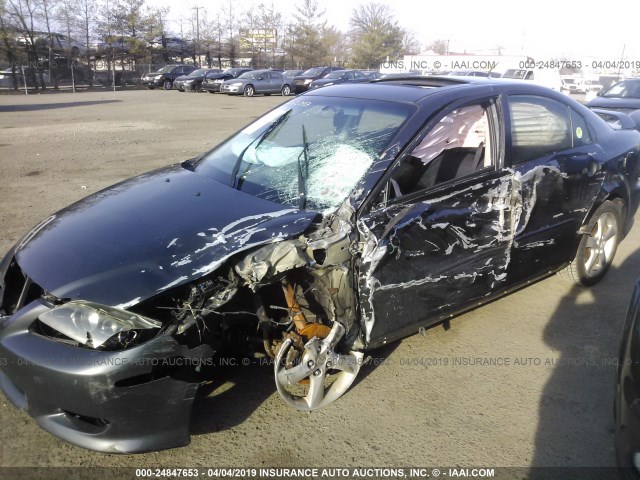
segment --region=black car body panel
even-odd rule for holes
[[[640,79],[628,79],[617,83],[608,88],[598,92],[598,96],[587,103],[587,107],[601,109],[617,111],[629,114],[640,110]]]
[[[31,231],[16,250],[16,260],[35,283],[58,298],[78,298],[112,306],[135,303],[174,286],[211,272],[226,258],[240,251],[272,240],[272,232],[276,231],[283,237],[298,235],[308,227],[316,213],[295,211],[230,188],[176,165],[130,179],[81,201],[51,217]],[[227,203],[234,205],[234,209],[220,209]],[[102,253],[97,256],[93,254],[97,249]],[[94,212],[102,212],[98,218]]]
[[[623,331],[618,360],[614,408],[615,422],[615,437],[616,457],[619,466],[624,469],[625,478],[634,479],[640,479],[640,408],[640,346],[640,278],[636,284],[629,306]]]
[[[373,80],[374,79],[357,70],[344,70],[342,71],[338,71],[327,74],[325,77],[312,81],[308,88],[311,90],[321,87],[346,83],[361,83]]]
[[[324,349],[331,360],[362,359],[362,353],[498,297],[557,271],[573,261],[592,215],[604,205],[616,206],[621,231],[628,231],[640,200],[640,131],[613,129],[592,111],[564,95],[524,82],[466,78],[407,78],[325,87],[283,103],[201,158],[136,177],[102,191],[46,219],[23,238],[0,262],[0,354],[14,363],[0,366],[0,387],[13,402],[34,417],[43,428],[76,444],[101,451],[138,452],[187,444],[188,420],[201,366],[222,351],[248,349],[275,357],[275,380],[282,399],[296,408],[310,410],[324,405],[282,392],[292,375],[316,376],[316,360],[288,369],[282,356],[297,351],[311,356]],[[95,346],[87,322],[113,326],[114,318],[134,326]],[[52,326],[52,314],[72,309],[56,320],[79,326],[80,335],[64,334]],[[344,381],[333,383],[348,389],[359,367],[341,367]],[[76,359],[60,366],[50,358]],[[332,190],[351,175],[345,190]],[[303,336],[308,321],[315,333]],[[141,316],[157,323],[153,331]],[[336,170],[322,170],[334,160]]]
[[[202,83],[207,75],[211,75],[221,73],[221,70],[217,69],[209,70],[201,69],[206,71],[204,71],[195,75],[196,70],[187,75],[180,76],[175,79],[173,84],[173,88],[182,91],[201,91]]]

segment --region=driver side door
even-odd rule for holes
[[[360,216],[358,222],[362,251],[358,267],[359,298],[368,347],[373,347],[401,337],[446,318],[504,287],[506,280],[512,234],[512,218],[517,207],[512,205],[512,172],[504,166],[502,115],[499,97],[487,97],[472,102],[453,105],[430,122],[387,176],[387,181],[372,206]]]

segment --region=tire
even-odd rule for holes
[[[167,79],[165,81],[164,79],[163,86],[164,90],[171,90],[173,87],[173,83],[171,80]]]
[[[156,88],[153,86],[147,86],[147,89],[152,90]]]
[[[217,93],[216,92],[209,90],[208,89],[208,93],[213,94]]]
[[[255,94],[255,90],[253,86],[251,85],[246,85],[243,92],[244,96],[249,97],[253,97]]]
[[[604,277],[612,262],[622,237],[623,222],[622,215],[622,204],[618,205],[610,201],[605,201],[591,216],[588,223],[583,229],[584,233],[581,238],[575,258],[566,269],[566,276],[577,285],[588,286],[594,285]]]
[[[196,84],[193,88],[194,91],[198,93],[202,93],[204,91],[202,85],[203,84]]]
[[[289,85],[284,85],[282,88],[281,92],[282,96],[289,96],[291,93],[291,89]]]
[[[74,57],[78,57],[80,52],[78,47],[74,46],[71,50],[71,56]]]

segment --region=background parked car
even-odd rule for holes
[[[173,83],[179,76],[187,75],[197,69],[192,65],[168,65],[155,72],[145,74],[142,76],[141,83],[151,90],[157,87],[161,87],[167,90],[171,90],[173,87]]]
[[[175,79],[173,87],[181,92],[190,91],[203,92],[202,85],[203,81],[207,73],[211,72],[216,73],[221,73],[221,69],[209,69],[205,68],[195,70],[189,74],[181,76]]]
[[[21,67],[16,67],[14,75],[11,68],[0,71],[0,87],[9,88],[13,88],[14,84],[13,77],[17,78],[17,84],[18,88],[24,88],[24,82],[23,71]],[[33,77],[31,74],[31,69],[27,67],[24,71],[27,81],[27,87],[34,87]],[[49,82],[49,75],[43,72],[43,79],[47,85]],[[38,86],[39,84],[39,74],[35,72],[38,77]]]
[[[282,74],[285,78],[292,79],[300,75],[305,71],[302,70],[286,70],[282,72]]]
[[[108,71],[103,71],[95,72],[94,79],[96,82],[108,87],[114,85],[114,75],[115,77],[115,86],[138,85],[141,83],[141,77],[137,72],[129,70],[115,70],[115,76],[112,70]]]
[[[74,57],[87,53],[87,47],[83,44],[75,39],[58,33],[36,32],[30,34],[24,33],[16,37],[16,44],[25,46],[30,44],[32,35],[37,51],[44,53],[51,47],[52,51],[58,54]]]
[[[347,83],[356,83],[369,81],[372,79],[363,73],[357,70],[340,70],[331,72],[322,78],[312,81],[309,85],[309,89],[313,89],[336,84]]]
[[[237,78],[225,81],[220,90],[223,93],[248,96],[250,97],[256,94],[262,94],[267,95],[280,93],[284,96],[290,95],[291,91],[290,80],[285,78],[280,73],[269,70],[255,70],[243,74]]]
[[[596,97],[589,101],[586,105],[590,108],[598,108],[618,111],[626,113],[630,113],[640,109],[640,78],[638,79],[628,79],[615,84],[607,89],[601,90],[596,93]]]
[[[161,37],[157,37],[148,43],[148,46],[153,49],[161,50],[164,48],[169,52],[181,56],[191,56],[194,52],[194,48],[192,44],[186,41],[176,37],[166,37],[164,40],[164,47],[163,46],[163,42]]]
[[[249,68],[229,68],[220,73],[208,73],[202,83],[202,88],[210,93],[220,92],[220,88],[225,81],[231,79],[236,78],[245,73],[253,70]]]
[[[100,58],[108,54],[124,54],[129,53],[134,49],[135,43],[135,39],[124,36],[112,36],[114,37],[109,37],[102,42],[98,42],[96,45],[96,58]]]
[[[310,84],[315,80],[322,78],[331,72],[338,70],[342,70],[342,67],[312,67],[304,72],[300,75],[295,77],[293,81],[293,86],[292,91],[296,94],[302,93],[308,90]]]

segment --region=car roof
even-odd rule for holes
[[[347,97],[415,103],[425,98],[441,92],[465,89],[471,93],[492,86],[496,91],[515,86],[519,89],[556,98],[563,95],[529,81],[495,78],[466,76],[462,77],[450,76],[407,76],[385,79],[378,79],[365,83],[345,83],[310,91],[304,95]]]

